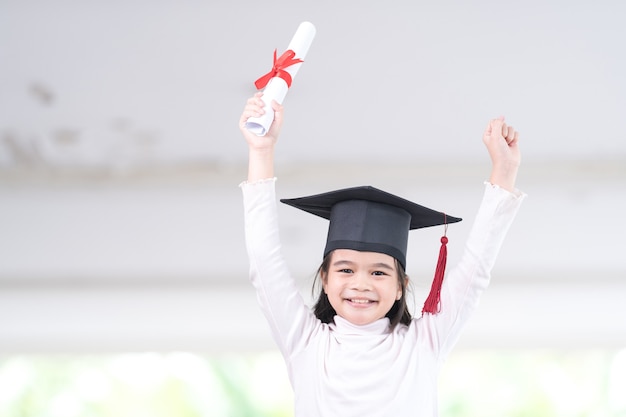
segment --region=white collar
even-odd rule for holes
[[[334,315],[334,324],[330,324],[331,330],[345,336],[356,335],[364,336],[369,335],[381,335],[390,333],[390,322],[389,318],[385,317],[365,325],[356,325],[338,315]]]

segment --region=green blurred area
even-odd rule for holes
[[[291,416],[293,398],[282,359],[276,351],[247,355],[212,356],[186,352],[147,353],[84,356],[33,356],[27,355],[0,357],[0,417],[222,417],[276,417]],[[444,367],[440,380],[440,416],[445,417],[475,416],[488,417],[554,417],[626,417],[626,350],[560,351],[481,351],[454,352]]]

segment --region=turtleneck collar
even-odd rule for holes
[[[331,329],[336,332],[343,335],[364,335],[362,336],[381,335],[386,334],[390,332],[390,320],[386,317],[380,319],[365,325],[356,325],[338,315],[334,315],[334,324],[330,325]]]

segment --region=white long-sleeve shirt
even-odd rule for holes
[[[514,194],[486,183],[484,196],[459,264],[448,272],[441,291],[441,313],[414,318],[408,326],[399,324],[391,331],[388,317],[364,326],[355,325],[337,315],[331,324],[322,323],[304,302],[283,258],[279,239],[275,189],[275,179],[241,184],[244,198],[246,243],[250,262],[250,278],[256,290],[259,303],[286,362],[289,378],[294,391],[296,417],[405,416],[437,416],[437,379],[443,361],[452,348],[490,279],[490,273],[503,240],[525,195],[518,192]]]

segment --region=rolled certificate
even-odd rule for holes
[[[247,120],[246,125],[247,129],[259,136],[264,136],[267,132],[273,121],[274,117],[274,112],[271,106],[271,101],[275,99],[278,103],[282,103],[292,82],[296,75],[310,47],[316,32],[315,26],[309,22],[302,22],[299,26],[296,32],[286,50],[278,59],[274,50],[274,63],[271,71],[258,79],[255,84],[259,90],[264,88],[262,100],[263,100],[265,113],[260,117],[252,117]]]

